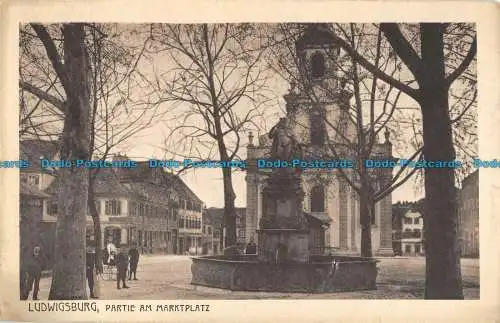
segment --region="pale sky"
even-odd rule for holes
[[[195,170],[190,170],[180,176],[184,181],[203,202],[209,207],[224,207],[222,176],[221,169],[200,168]],[[164,153],[161,148],[164,135],[167,128],[166,125],[159,124],[154,127],[149,129],[133,140],[133,145],[129,145],[130,149],[127,150],[127,154],[130,158],[145,159],[164,159]],[[414,180],[411,179],[394,191],[392,195],[392,199],[393,203],[400,201],[415,201],[423,197],[423,191],[417,192],[414,188]],[[246,188],[245,173],[240,171],[233,172],[233,183],[236,196],[235,203],[237,207],[246,207]],[[279,105],[274,108],[276,116],[270,123],[276,122],[278,116],[284,116],[282,109]],[[246,157],[246,148],[240,151],[242,156]],[[243,138],[246,146],[248,136],[244,134]],[[286,87],[282,86],[283,95],[286,91]],[[254,135],[254,142],[255,144],[258,135]],[[394,152],[395,157],[403,157]]]
[[[221,169],[200,168],[194,171],[190,170],[180,176],[186,183],[208,207],[223,207],[224,203],[223,194],[222,173]],[[127,147],[123,150],[131,159],[165,158],[165,152],[161,149],[163,142],[173,123],[179,123],[178,119],[173,118],[173,120],[164,121],[146,130],[127,143]],[[279,118],[285,116],[285,112],[283,96],[289,90],[289,84],[279,76],[275,76],[269,84],[276,102],[265,109],[265,117],[262,121],[262,134],[254,133],[254,144],[258,139],[258,135],[266,134]],[[246,185],[244,172],[237,171],[233,172],[233,183],[236,196],[235,204],[239,207],[246,207]],[[414,192],[414,181],[410,180],[393,192],[393,202],[404,200],[413,201],[422,197],[424,192]],[[172,64],[169,57],[154,57],[155,63],[154,69],[157,73],[161,71],[168,71]],[[242,134],[242,143],[239,154],[242,158],[246,158],[246,145],[248,138],[248,134]],[[399,152],[392,152],[397,157],[404,158],[411,155],[407,148],[393,147],[398,148]],[[246,112],[248,108],[244,101],[235,106],[236,111]],[[145,64],[141,68],[146,74],[153,71],[152,64]],[[416,107],[416,103],[406,98],[399,100],[406,106],[410,105]],[[167,109],[171,106],[165,105],[161,108]],[[177,156],[176,160],[183,160]],[[167,155],[167,159],[173,158]],[[399,146],[394,142],[394,146]]]
[[[206,203],[207,207],[223,207],[224,203],[223,194],[222,177],[222,173],[221,169],[216,169],[200,168],[194,171],[190,170],[185,174],[181,176],[184,181],[199,198]],[[161,145],[161,138],[152,134],[152,135],[134,140],[138,144],[129,151],[129,156],[145,156],[143,157],[151,156],[161,158],[163,154],[160,149],[153,147]],[[423,192],[415,192],[413,186],[414,181],[410,180],[401,186],[393,192],[392,197],[393,203],[405,200],[410,201],[414,201],[423,197]],[[237,207],[246,207],[246,190],[245,173],[239,171],[233,173],[233,183],[236,196],[235,202]],[[151,130],[154,134],[157,131]]]
[[[158,122],[113,150],[112,153],[125,153],[129,158],[137,160],[156,159],[174,159],[182,161],[183,157],[176,157],[166,154],[163,148],[166,137],[172,128],[181,122],[180,111],[185,107],[164,103],[160,107],[160,111],[168,112],[168,118]],[[201,168],[194,171],[190,169],[180,176],[186,183],[208,207],[220,207],[224,205],[223,196],[222,173],[221,169]],[[259,119],[260,133],[254,132],[254,141],[258,141],[258,136],[267,133],[280,117],[285,117],[285,112],[283,96],[289,89],[289,83],[274,73],[268,84],[271,93],[268,97],[273,100],[263,110],[263,117]],[[414,136],[414,131],[402,121],[399,127],[392,128],[393,157],[405,159],[412,155],[414,150],[409,143]],[[172,58],[155,52],[150,61],[142,59],[138,66],[138,70],[147,77],[155,74],[159,75],[168,72],[172,72]],[[424,196],[423,187],[416,184],[415,175],[392,193],[392,201],[415,201]],[[397,106],[402,109],[397,111],[407,116],[412,115],[417,126],[417,131],[421,126],[421,115],[417,103],[402,93]],[[233,175],[233,184],[236,195],[236,207],[246,207],[246,191],[245,172],[235,171]],[[238,154],[243,160],[246,156],[246,146],[248,138],[248,133],[242,133],[240,149]],[[244,113],[249,109],[248,102],[242,100],[233,109],[237,114]],[[134,94],[140,96],[147,96],[147,92],[151,90],[148,83],[145,87],[132,87]],[[134,45],[142,45],[142,40],[130,35],[124,41]],[[181,147],[168,147],[172,150],[182,153]],[[126,28],[130,27],[134,29],[138,25],[122,25]],[[128,120],[123,120],[126,128]],[[401,75],[406,75],[404,70]],[[174,114],[179,112],[179,116]],[[151,78],[150,82],[155,79]]]
[[[186,183],[208,207],[223,207],[224,203],[223,194],[222,173],[221,169],[200,168],[194,171],[190,170],[181,176]],[[161,149],[165,137],[169,132],[169,126],[178,121],[175,117],[174,120],[165,121],[150,128],[129,142],[125,151],[130,158],[145,159],[152,158],[165,159],[165,152]],[[254,143],[258,140],[258,136],[267,133],[280,117],[285,117],[285,112],[283,96],[289,90],[289,84],[279,76],[275,76],[270,82],[270,86],[276,99],[276,103],[266,108],[262,133],[254,133]],[[235,202],[237,207],[246,207],[246,185],[244,172],[237,171],[233,172],[233,183],[236,196]],[[424,192],[414,192],[414,181],[410,180],[393,192],[393,202],[404,200],[413,201],[422,197]],[[155,57],[155,71],[168,71],[172,64],[168,57]],[[248,133],[242,136],[242,143],[239,154],[242,158],[246,158],[246,145],[248,138]],[[397,147],[400,154],[394,151],[394,156],[403,158],[410,156],[413,151],[409,152],[406,148]],[[406,106],[410,105],[417,107],[416,103],[406,98],[399,100]],[[246,112],[248,108],[243,102],[234,107],[239,111]],[[152,70],[151,65],[144,65],[143,69]],[[179,156],[176,160],[183,160]],[[167,155],[167,159],[173,158]],[[398,146],[396,142],[393,146]],[[163,107],[167,109],[168,105]]]

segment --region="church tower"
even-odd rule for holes
[[[290,91],[283,96],[286,103],[287,122],[302,147],[304,159],[313,160],[325,160],[326,145],[334,145],[339,159],[348,160],[354,159],[345,148],[346,144],[356,140],[356,130],[354,125],[349,119],[349,111],[352,94],[345,88],[346,80],[342,62],[341,50],[327,24],[306,24],[300,38],[295,43],[297,67],[297,74],[290,82]],[[302,176],[302,188],[304,192],[303,210],[323,222],[329,224],[324,236],[324,245],[348,253],[356,254],[360,252],[361,232],[358,196],[342,177],[337,169],[305,169]],[[255,235],[262,212],[262,195],[265,175],[255,168],[250,161],[267,156],[271,147],[265,135],[254,145],[252,136],[247,152],[249,163],[247,178],[247,239]],[[391,222],[391,195],[377,204],[372,231],[372,245],[374,254],[380,254],[379,249],[385,254],[391,254],[392,245],[391,238],[392,233]],[[387,138],[386,143],[377,145],[383,151],[393,149]],[[353,172],[348,170],[343,172],[353,179]],[[392,172],[388,172],[388,178],[392,176]]]
[[[341,136],[336,133],[327,134],[328,129],[333,127],[343,135],[348,135],[349,130],[348,113],[349,101],[352,95],[344,88],[345,84],[341,69],[340,47],[335,43],[332,32],[328,28],[328,24],[307,24],[302,35],[295,43],[297,63],[298,62],[296,79],[290,82],[290,92],[284,96],[287,109],[287,116],[293,125],[298,139],[302,141],[303,146],[307,146],[313,158],[315,150],[321,150],[326,143],[327,137],[339,142]],[[328,128],[325,123],[325,119],[329,121]]]

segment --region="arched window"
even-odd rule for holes
[[[311,191],[311,212],[325,212],[325,198],[324,187],[320,185],[313,187]]]
[[[311,60],[311,64],[312,78],[316,78],[324,76],[325,72],[325,61],[324,57],[321,53],[317,53],[312,56]]]
[[[319,146],[323,145],[325,142],[326,133],[325,124],[323,117],[320,112],[313,112],[310,117],[310,141],[312,145]]]

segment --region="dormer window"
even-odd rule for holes
[[[311,67],[312,77],[315,78],[319,78],[324,76],[325,72],[325,61],[324,57],[321,53],[317,53],[312,56],[311,61]]]
[[[31,186],[34,186],[39,187],[40,181],[40,175],[38,174],[22,174],[21,178],[21,182],[25,183]]]

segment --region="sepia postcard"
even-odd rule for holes
[[[0,319],[12,321],[114,321],[259,322],[404,321],[497,322],[499,305],[498,197],[500,185],[499,38],[498,8],[493,3],[466,1],[193,1],[155,1],[7,1],[2,4],[2,39],[0,143],[0,285]]]

